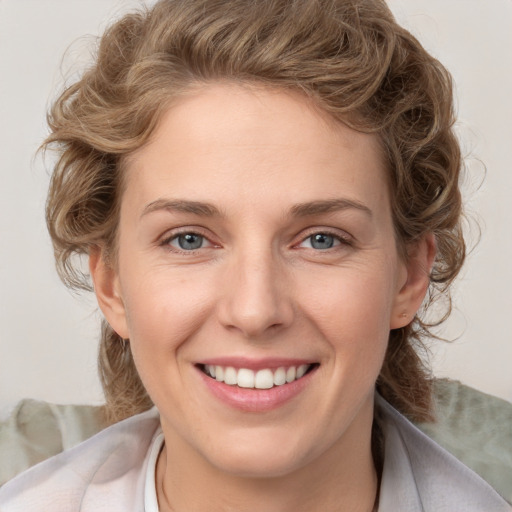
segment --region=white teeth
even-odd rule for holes
[[[290,383],[303,377],[312,365],[304,364],[297,367],[293,366],[287,368],[281,367],[274,370],[268,369],[262,369],[256,372],[252,370],[244,368],[236,369],[233,367],[224,367],[217,365],[205,365],[204,368],[205,373],[218,381],[226,384],[243,388],[258,389],[269,389],[275,386],[279,386]]]
[[[295,380],[296,376],[296,368],[294,367],[289,367],[286,373],[286,382],[289,383]]]
[[[228,367],[225,369],[224,376],[224,382],[229,385],[236,385],[238,381],[237,378],[237,371],[232,367]]]
[[[255,376],[255,383],[254,387],[258,389],[268,389],[272,388],[274,384],[273,380],[273,372],[269,369],[264,369],[258,371]]]
[[[243,368],[238,371],[238,383],[237,383],[239,387],[248,388],[254,388],[255,379],[255,375],[253,371],[248,369],[243,369]]]
[[[285,368],[281,367],[275,371],[274,376],[274,385],[278,386],[286,383],[286,372]]]
[[[298,379],[302,377],[306,372],[309,366],[307,365],[302,365],[297,368],[296,378]]]

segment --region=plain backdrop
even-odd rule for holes
[[[0,415],[5,415],[20,398],[29,397],[62,403],[101,403],[102,396],[96,372],[96,358],[99,318],[94,298],[86,294],[74,298],[61,284],[54,270],[52,252],[44,221],[44,205],[51,161],[45,162],[34,154],[46,133],[45,114],[49,103],[63,83],[63,76],[72,76],[90,59],[92,36],[100,34],[109,22],[139,3],[134,0],[0,0],[0,387]],[[391,0],[389,4],[398,19],[422,41],[425,47],[450,69],[455,79],[459,119],[457,127],[466,157],[465,196],[468,210],[482,227],[481,241],[469,256],[467,265],[456,287],[454,313],[440,333],[455,341],[432,344],[432,362],[437,376],[449,376],[484,391],[512,401],[512,338],[510,324],[512,313],[512,170],[511,166],[512,74],[510,55],[512,44],[512,0]],[[478,232],[473,227],[471,237],[476,240]]]

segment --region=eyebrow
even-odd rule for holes
[[[322,214],[330,213],[342,210],[351,209],[355,209],[363,212],[370,217],[373,215],[371,209],[358,201],[342,198],[337,198],[335,199],[323,200],[301,203],[293,206],[290,211],[292,216],[301,217],[312,216]]]
[[[338,198],[339,199],[320,200],[296,204],[291,208],[289,212],[292,217],[305,217],[329,213],[349,209],[356,209],[372,217],[372,211],[364,204],[354,200]],[[142,212],[141,217],[156,211],[172,211],[195,214],[199,216],[208,217],[222,216],[220,210],[210,203],[186,200],[178,200],[158,199],[146,205]]]
[[[157,211],[165,210],[170,212],[174,211],[186,213],[191,213],[196,215],[208,217],[221,216],[220,211],[213,205],[209,203],[185,200],[176,200],[158,199],[146,205],[141,215],[141,218],[150,213]]]

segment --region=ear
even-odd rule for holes
[[[408,260],[403,263],[404,269],[404,275],[398,292],[395,298],[391,316],[390,329],[395,329],[403,327],[407,325],[411,322],[422,303],[429,286],[430,280],[430,274],[434,261],[436,253],[436,246],[434,234],[428,234],[408,249]]]
[[[106,262],[104,251],[101,247],[96,247],[90,251],[89,258],[89,268],[93,283],[95,293],[99,306],[103,313],[107,321],[120,337],[124,339],[129,339],[129,332],[126,319],[126,312],[124,303],[122,297],[118,275],[116,271]]]

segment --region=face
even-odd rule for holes
[[[390,329],[407,324],[423,295],[411,269],[398,258],[384,167],[376,138],[330,122],[300,94],[216,83],[195,92],[167,111],[151,142],[126,162],[125,188],[120,214],[118,262],[114,271],[102,265],[101,258],[92,258],[91,267],[100,304],[113,329],[130,341],[136,365],[147,390],[160,412],[167,446],[222,471],[247,475],[283,475],[330,457],[338,460],[355,446],[369,446],[375,382],[383,361]]]

